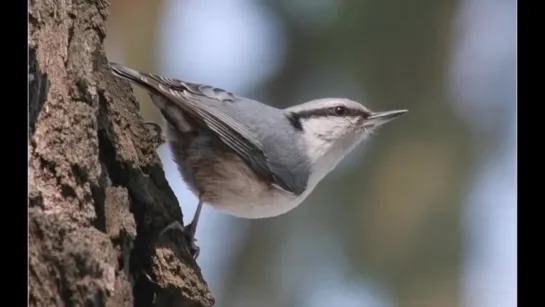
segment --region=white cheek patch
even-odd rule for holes
[[[302,123],[303,125],[303,129],[305,132],[305,136],[304,140],[307,151],[307,155],[312,162],[316,162],[324,153],[327,145],[328,134],[328,130],[330,130],[330,123],[317,120],[312,118],[306,120]]]
[[[347,128],[348,122],[344,119],[332,117],[328,117],[327,120],[324,118],[310,118],[305,120],[303,124],[307,137],[311,134],[321,139],[325,142],[331,142],[335,140],[340,138],[344,133]]]
[[[350,119],[329,117],[327,121],[322,118],[309,118],[302,123],[305,133],[304,139],[308,157],[312,165],[312,174],[309,180],[309,185],[316,184],[325,176],[359,143],[365,138],[366,134],[362,129],[360,133],[353,134],[358,125],[358,118]]]

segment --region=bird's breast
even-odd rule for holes
[[[190,146],[184,160],[179,162],[180,170],[184,179],[192,191],[205,203],[234,216],[242,218],[255,219],[273,217],[289,212],[300,204],[307,197],[308,192],[298,196],[283,190],[277,186],[271,184],[258,177],[236,154],[232,153],[212,151],[208,152],[202,148],[196,150]]]
[[[251,219],[268,218],[284,214],[290,211],[299,205],[304,198],[301,196],[296,196],[262,180],[242,162],[225,162],[218,164],[214,171],[214,174],[202,180],[208,182],[205,184],[203,201],[216,208],[237,217]]]

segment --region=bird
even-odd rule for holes
[[[357,146],[378,128],[409,111],[404,109],[380,112],[374,112],[360,103],[344,98],[319,98],[285,108],[279,108],[234,94],[226,90],[209,85],[187,82],[150,73],[141,72],[114,62],[109,62],[111,72],[117,77],[128,81],[146,90],[164,119],[164,135],[181,176],[198,200],[197,208],[191,222],[185,228],[177,220],[164,228],[161,234],[172,228],[177,228],[187,235],[193,257],[197,258],[200,249],[196,244],[195,235],[203,204],[207,204],[225,213],[239,218],[252,219],[270,218],[282,215],[298,207],[325,177]]]

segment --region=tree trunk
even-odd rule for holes
[[[157,154],[155,138],[142,123],[138,105],[128,84],[112,76],[108,69],[103,47],[105,32],[104,23],[108,13],[108,0],[86,1],[31,0],[29,10],[29,239],[29,298],[31,306],[212,306],[214,301],[197,265],[189,254],[188,245],[179,232],[172,231],[159,238],[158,233],[173,220],[182,221],[182,213],[175,197],[166,180]]]

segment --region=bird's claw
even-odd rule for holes
[[[176,229],[181,231],[184,235],[189,245],[190,252],[193,258],[196,260],[200,252],[200,248],[194,243],[197,241],[194,235],[194,228],[192,223],[188,225],[185,227],[177,221],[175,221],[163,229],[159,235],[159,237],[163,236],[168,230]]]
[[[158,147],[165,143],[165,137],[164,137],[162,128],[159,124],[152,122],[145,122],[143,123],[153,135],[152,137],[156,146],[157,147]]]

